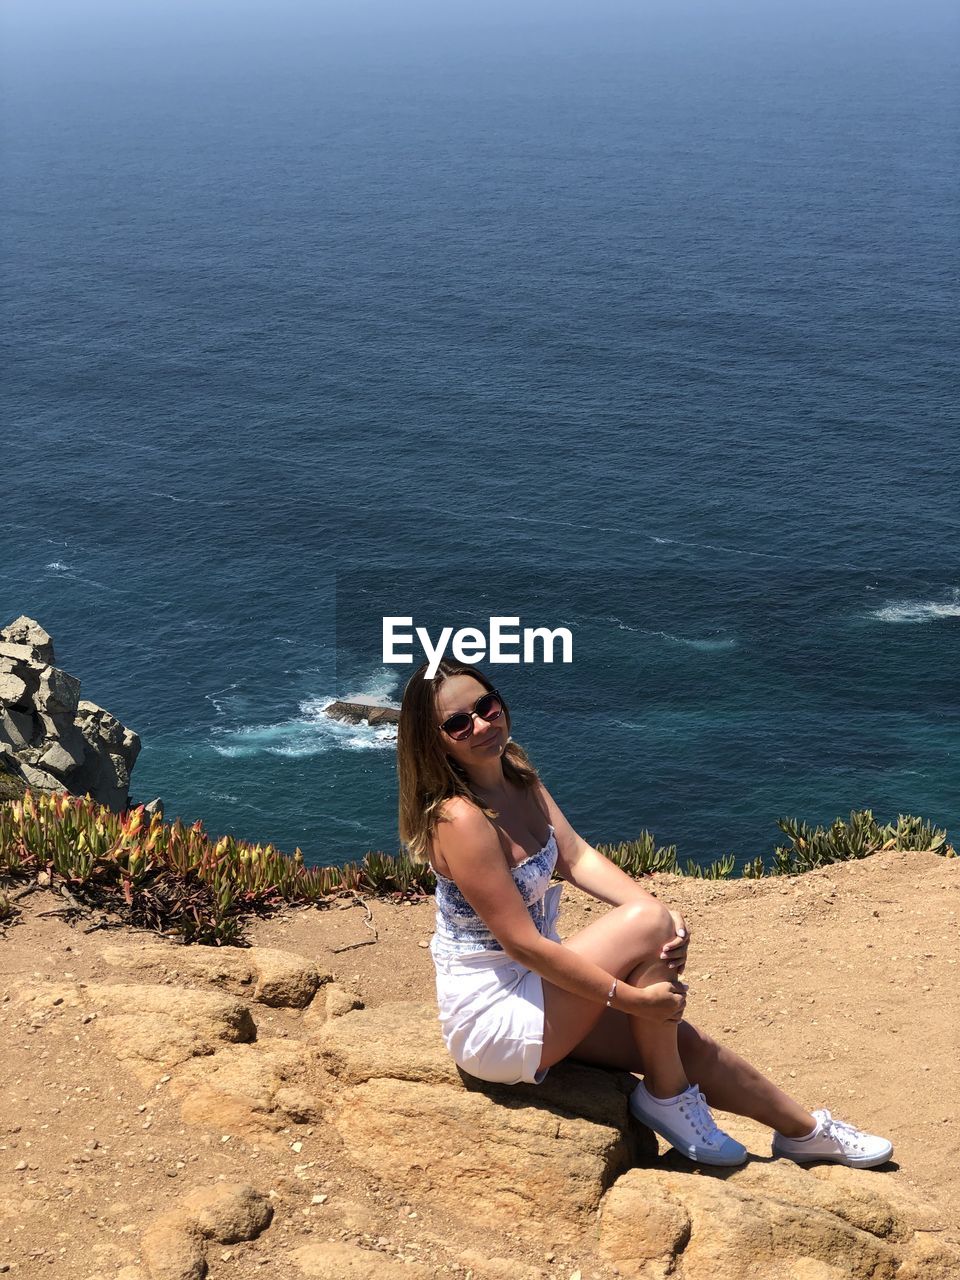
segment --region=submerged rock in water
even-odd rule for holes
[[[360,723],[365,722],[375,726],[398,723],[400,710],[398,706],[363,696],[359,696],[350,699],[336,700],[324,709],[327,715],[339,720],[345,720],[350,723]]]

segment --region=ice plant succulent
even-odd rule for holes
[[[191,941],[218,944],[240,941],[242,916],[286,905],[320,905],[344,895],[375,894],[400,900],[422,898],[436,887],[430,864],[412,862],[405,853],[367,852],[361,861],[337,866],[305,866],[301,849],[288,856],[269,844],[242,842],[231,836],[209,837],[199,820],[187,827],[179,818],[170,823],[138,806],[119,815],[89,798],[60,793],[35,793],[27,789],[22,797],[0,802],[0,876],[8,880],[44,878],[52,886],[58,877],[73,901],[113,912],[122,919]],[[789,818],[778,822],[792,843],[776,849],[769,869],[760,856],[741,867],[744,877],[795,874],[836,861],[863,857],[886,848],[927,850],[954,857],[944,832],[919,817],[900,815],[896,823],[880,827],[869,810],[851,813],[849,824],[838,819],[829,829],[812,829]],[[657,872],[721,880],[734,874],[737,859],[730,853],[705,867],[690,860],[681,868],[675,846],[657,846],[651,833],[645,831],[635,840],[598,848],[634,877]],[[8,922],[17,910],[8,893],[0,893],[0,921]]]

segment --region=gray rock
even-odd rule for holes
[[[79,700],[77,707],[77,721],[86,737],[92,732],[101,741],[117,749],[122,745],[124,728],[116,718],[103,708],[87,700]]]
[[[11,707],[25,708],[30,706],[28,683],[19,675],[11,671],[0,670],[0,703],[4,703]]]
[[[35,652],[30,646],[0,640],[0,657],[11,659],[17,662],[24,662],[28,663],[36,661]]]
[[[41,664],[52,664],[55,660],[53,642],[48,633],[34,620],[24,615],[22,615],[0,631],[0,641],[29,647],[33,654],[32,661]]]
[[[35,697],[36,707],[51,714],[58,713],[76,713],[80,691],[80,681],[55,666],[46,666],[40,670],[39,688]]]
[[[43,744],[56,744],[70,759],[71,763],[59,771],[65,772],[70,769],[77,768],[82,764],[88,748],[87,743],[74,721],[71,715],[62,713],[55,716],[44,714],[39,715]],[[45,767],[56,768],[52,761],[47,765],[41,756],[39,763]]]
[[[39,759],[38,764],[43,770],[62,776],[66,775],[80,763],[61,743],[55,742],[45,751]]]
[[[34,620],[23,615],[0,631],[0,742],[8,773],[25,785],[44,791],[63,791],[80,796],[87,795],[118,813],[129,807],[131,772],[141,749],[140,737],[98,704],[80,698],[80,680],[53,665],[53,644],[47,632]]]
[[[34,738],[36,731],[36,721],[34,716],[28,712],[19,711],[12,707],[0,707],[0,742],[4,741],[10,744],[15,750],[28,746]]]
[[[132,770],[134,764],[141,750],[141,740],[138,734],[128,728],[124,728],[121,743],[122,753],[127,763],[128,770]]]
[[[130,776],[126,761],[123,755],[113,752],[108,752],[109,758],[113,766],[115,781],[114,785],[125,793],[129,787],[130,780]]]
[[[35,766],[21,759],[20,763],[19,774],[30,788],[48,792],[64,792],[66,788],[62,780],[46,770]]]

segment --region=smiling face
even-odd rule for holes
[[[491,722],[484,721],[479,715],[472,715],[472,730],[462,741],[455,740],[442,730],[437,728],[445,753],[468,769],[497,760],[507,743],[509,734],[505,711],[499,718]],[[471,712],[479,698],[488,692],[487,688],[472,676],[456,675],[448,678],[440,685],[436,698],[436,722],[437,726],[459,712]]]

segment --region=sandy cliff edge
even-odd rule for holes
[[[517,1276],[613,1276],[609,1265],[592,1251],[548,1250],[516,1233],[492,1244],[487,1233],[456,1227],[427,1203],[343,1160],[321,1113],[266,1136],[231,1134],[222,1116],[185,1120],[183,1097],[173,1096],[170,1069],[138,1074],[114,1055],[98,1017],[49,1001],[40,1016],[21,1001],[23,990],[49,990],[51,984],[143,982],[144,978],[106,964],[106,949],[152,938],[129,929],[90,931],[47,913],[63,900],[40,891],[20,900],[23,920],[0,936],[0,1245],[0,1263],[16,1278],[55,1274],[63,1280],[136,1279],[143,1271],[143,1237],[149,1224],[193,1190],[220,1182],[247,1184],[270,1196],[275,1212],[272,1224],[254,1239],[207,1248],[210,1276],[269,1275],[269,1267],[316,1240],[364,1247],[412,1276],[464,1275],[472,1258],[475,1277],[494,1251],[512,1260]],[[897,1169],[872,1174],[917,1193],[942,1212],[943,1239],[960,1240],[960,1115],[960,997],[958,993],[960,860],[915,853],[887,853],[788,879],[716,882],[656,876],[646,884],[687,916],[692,932],[688,1018],[741,1051],[809,1107],[828,1105],[834,1114],[894,1139]],[[376,943],[360,907],[292,911],[279,918],[251,921],[246,934],[255,946],[295,953],[313,962],[325,986],[347,1005],[357,996],[369,1008],[404,1000],[433,1002],[433,969],[425,944],[432,930],[433,900],[412,907],[375,899],[369,903]],[[295,1055],[307,1021],[303,1008],[257,1006],[258,1039]],[[607,909],[566,885],[559,929],[565,937]],[[762,1159],[769,1153],[769,1135],[753,1122],[721,1116],[726,1127]]]

